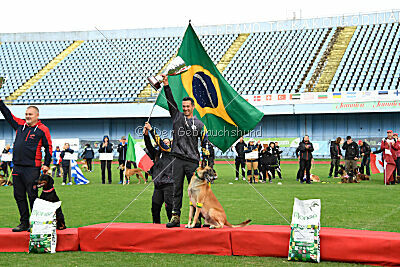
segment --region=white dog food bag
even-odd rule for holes
[[[314,262],[320,262],[320,239],[319,237],[320,225],[321,203],[320,199],[300,200],[295,197],[294,202],[291,226],[288,260]]]
[[[53,203],[37,198],[34,203],[32,212],[30,218],[31,234],[30,232],[29,251],[31,253],[55,253],[56,251],[57,238],[56,229],[56,211],[61,205],[61,201]]]

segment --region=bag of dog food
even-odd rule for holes
[[[288,260],[299,261],[320,262],[320,240],[319,235],[320,227],[321,199],[300,200],[295,197],[294,202],[291,226],[291,230],[289,247]]]
[[[56,229],[56,211],[61,205],[61,201],[53,203],[37,198],[34,203],[32,212],[30,218],[31,234],[30,232],[29,251],[31,253],[55,253],[56,251],[57,238]]]

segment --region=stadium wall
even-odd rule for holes
[[[392,129],[396,132],[400,132],[400,113],[395,112],[391,113],[385,113],[315,114],[287,115],[266,115],[251,134],[255,138],[292,138],[301,137],[305,134],[309,134],[312,141],[327,141],[335,138],[338,136],[344,137],[350,134],[354,139],[372,137],[385,137],[387,129]],[[52,138],[78,138],[82,140],[100,141],[104,135],[109,135],[112,140],[117,140],[122,136],[130,133],[137,139],[141,138],[142,126],[147,119],[144,117],[134,117],[136,118],[70,119],[46,119],[42,121],[50,128]],[[159,117],[150,119],[152,124],[156,129],[162,130],[161,137],[168,137],[171,133],[171,123],[170,118]],[[1,129],[0,134],[0,139],[6,140],[6,143],[11,143],[16,135],[14,131],[3,119],[0,122]]]

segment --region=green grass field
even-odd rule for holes
[[[400,186],[384,186],[382,175],[373,175],[372,180],[356,184],[339,184],[339,179],[326,178],[330,166],[322,164],[316,164],[312,172],[320,177],[325,183],[315,183],[311,185],[301,184],[295,181],[295,175],[297,171],[298,164],[282,164],[283,179],[282,185],[278,185],[279,179],[273,180],[273,184],[259,184],[253,185],[290,222],[294,196],[301,199],[320,198],[322,203],[321,226],[332,227],[399,232],[400,228],[398,221],[400,210],[398,199],[400,191]],[[94,173],[85,173],[86,177],[92,182],[88,185],[75,186],[61,186],[61,178],[56,178],[56,190],[63,203],[62,205],[68,227],[76,227],[99,223],[109,222],[134,198],[147,186],[143,184],[137,185],[134,178],[132,184],[124,186],[118,184],[119,176],[117,165],[113,166],[113,185],[101,185],[100,166],[96,164]],[[52,255],[51,261],[47,262],[49,255],[28,255],[24,253],[0,253],[0,265],[24,265],[28,263],[39,264],[47,263],[53,265],[102,265],[115,264],[126,265],[131,264],[140,265],[159,264],[163,265],[190,264],[194,262],[200,265],[210,264],[227,265],[279,265],[292,263],[280,258],[234,257],[124,253],[97,253],[69,252]],[[281,225],[286,223],[284,219],[265,202],[255,190],[244,181],[235,181],[233,165],[225,164],[217,164],[215,168],[218,173],[218,180],[212,185],[212,189],[224,208],[231,223],[235,224],[247,219],[252,219],[252,224]],[[144,222],[151,223],[151,198],[153,187],[152,183],[147,189],[116,221],[121,222]],[[12,193],[12,187],[0,187],[0,227],[15,227],[18,223],[18,212]],[[188,199],[186,192],[184,196],[181,223],[187,223]],[[166,223],[166,217],[164,209],[162,215],[162,223]]]

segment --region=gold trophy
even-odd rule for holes
[[[190,67],[191,66],[186,66],[186,64],[180,56],[176,56],[178,57],[175,57],[161,74],[156,76],[151,76],[147,78],[151,86],[156,90],[160,89],[161,88],[161,84],[163,80],[162,74],[167,75],[170,76],[174,76],[179,75],[187,71]]]

